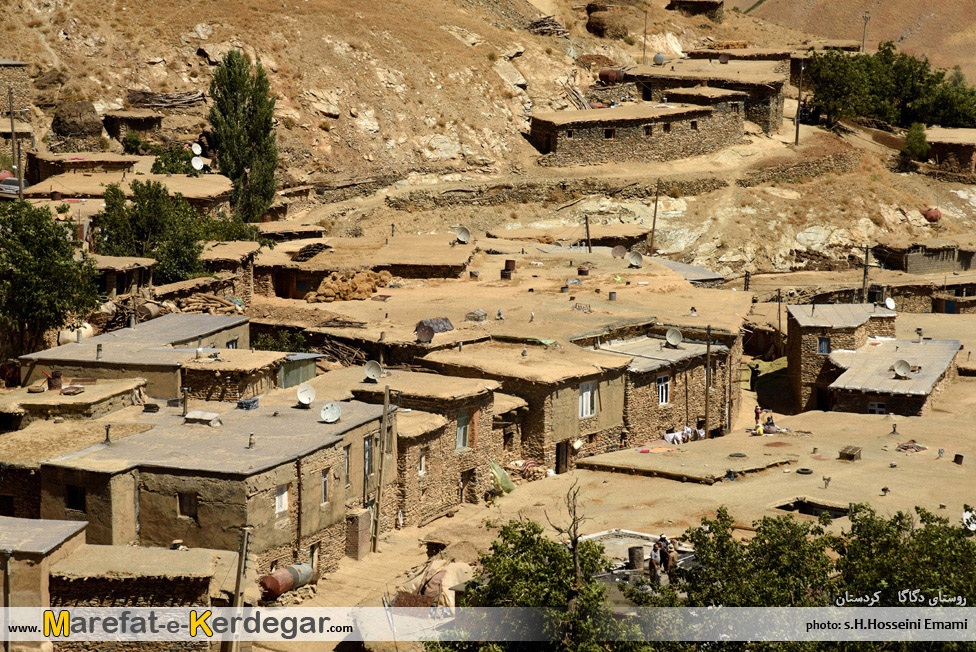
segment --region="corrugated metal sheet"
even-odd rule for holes
[[[840,389],[882,393],[921,396],[928,395],[951,364],[962,344],[956,340],[924,340],[920,343],[910,340],[869,340],[867,344],[855,351],[836,351],[830,355],[831,361],[847,370],[830,385],[830,389]],[[907,360],[917,370],[910,373],[908,378],[897,378],[892,369],[895,362],[901,359]]]
[[[871,317],[894,317],[897,313],[884,307],[869,303],[864,304],[836,304],[798,305],[788,306],[788,311],[801,327],[822,327],[843,328],[856,327],[866,323]]]

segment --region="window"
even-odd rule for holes
[[[0,495],[0,516],[9,517],[15,516],[14,503],[14,497],[11,495]]]
[[[367,478],[372,475],[374,468],[373,460],[374,446],[374,440],[372,436],[367,436],[364,440],[364,477]]]
[[[351,445],[346,445],[344,448],[344,474],[346,486],[349,486],[351,483],[350,468],[351,450]]]
[[[604,133],[605,139],[614,139],[615,137],[616,129],[612,128],[604,129]]]
[[[295,286],[296,288],[296,292],[304,295],[308,291],[307,284],[306,280],[296,280]]]
[[[665,133],[670,133],[671,131],[671,125],[670,123],[666,123],[663,125],[663,129]]]
[[[585,418],[594,416],[596,412],[596,382],[584,382],[579,387],[579,418]]]
[[[817,354],[829,354],[831,350],[830,341],[829,337],[818,337],[818,343]]]
[[[868,414],[875,414],[882,415],[886,414],[886,404],[883,402],[869,402],[867,410]]]
[[[236,338],[232,340],[231,340],[226,343],[226,349],[237,349],[239,340],[240,339]]]
[[[465,408],[458,411],[458,415],[456,437],[456,449],[462,449],[469,447],[469,440],[471,413],[470,409]]]
[[[667,405],[670,401],[670,376],[659,376],[656,381],[659,401],[659,405]]]
[[[178,509],[178,516],[188,518],[196,519],[198,512],[198,497],[196,493],[190,492],[178,492],[178,499],[177,503]]]
[[[418,475],[422,476],[426,474],[426,464],[427,448],[421,448],[418,463]]]
[[[694,120],[690,122],[691,131],[692,130],[697,131],[698,129],[698,120]]]
[[[321,503],[324,504],[328,503],[330,499],[329,486],[329,479],[330,469],[326,469],[321,472]]]
[[[568,139],[573,139],[574,137],[574,131],[570,129],[565,132],[565,137]]]
[[[85,513],[87,511],[86,506],[86,488],[75,485],[66,485],[65,490],[65,505],[67,509]]]
[[[288,511],[288,494],[290,486],[289,484],[284,484],[276,486],[275,501],[275,512],[277,516]]]
[[[643,130],[644,135],[647,136],[652,136],[653,134],[653,125],[644,125]]]
[[[730,106],[732,107],[732,112],[736,114],[740,113],[740,106],[738,103],[734,103]]]
[[[503,432],[503,451],[511,451],[514,446],[514,432]]]

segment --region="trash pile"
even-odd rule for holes
[[[505,467],[509,474],[514,484],[516,485],[541,479],[550,474],[548,469],[534,460],[530,459],[524,460],[516,460],[508,463]]]
[[[899,444],[896,449],[897,452],[904,452],[909,453],[920,452],[928,449],[927,447],[917,442],[913,438],[907,442]]]

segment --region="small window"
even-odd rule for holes
[[[592,433],[587,436],[587,443],[592,445],[596,443],[597,441],[597,435],[596,433]]]
[[[666,122],[663,126],[663,130],[666,134],[671,132],[671,124]]]
[[[364,440],[364,477],[368,478],[373,474],[374,468],[373,458],[374,446],[374,438],[371,436],[367,436]]]
[[[830,341],[829,337],[818,337],[818,346],[817,350],[818,354],[828,354],[831,352],[831,348]]]
[[[732,107],[732,112],[736,114],[740,113],[740,106],[738,103],[734,103],[730,106]]]
[[[698,120],[694,120],[690,122],[691,131],[692,130],[697,131],[698,129]]]
[[[350,465],[351,455],[351,445],[346,445],[344,448],[344,474],[346,486],[349,486],[351,483]]]
[[[570,130],[566,130],[565,135],[566,139],[573,139],[574,137],[574,132],[571,128]]]
[[[196,519],[198,514],[198,497],[196,493],[190,492],[178,492],[178,515],[181,517]]]
[[[296,292],[303,294],[307,292],[307,282],[304,280],[296,280],[295,286],[296,288]]]
[[[503,435],[503,451],[511,451],[514,446],[514,433],[510,432],[505,432]]]
[[[290,486],[289,484],[284,484],[276,486],[275,501],[275,512],[277,516],[288,511],[288,494]]]
[[[643,132],[645,136],[652,136],[653,134],[653,125],[644,125],[643,128]]]
[[[239,340],[240,339],[236,338],[235,339],[228,341],[226,345],[226,349],[237,349]]]
[[[0,516],[9,517],[15,516],[14,505],[14,497],[11,495],[0,495]]]
[[[656,381],[658,393],[659,405],[667,405],[670,401],[670,376],[659,376]]]
[[[579,418],[585,418],[594,416],[596,412],[596,382],[584,382],[579,387]]]
[[[612,128],[604,129],[604,133],[605,139],[614,139],[616,134],[616,129]]]
[[[425,475],[427,471],[426,468],[426,464],[427,448],[423,446],[420,450],[418,465],[418,475],[421,476]]]
[[[456,438],[456,449],[462,449],[469,447],[469,440],[471,413],[470,409],[465,408],[458,411],[458,416]]]
[[[84,513],[87,512],[86,499],[86,488],[75,485],[67,485],[65,488],[65,505],[67,509]]]
[[[326,469],[321,472],[321,503],[324,504],[328,503],[330,499],[330,490],[329,479],[330,469]]]
[[[886,404],[883,402],[869,402],[867,410],[868,414],[873,414],[882,415],[886,414]]]

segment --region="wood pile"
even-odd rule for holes
[[[388,286],[393,276],[388,272],[358,271],[347,270],[343,272],[334,272],[327,278],[322,281],[317,290],[306,295],[305,300],[310,303],[352,300],[364,300],[369,298],[376,292],[377,288]]]
[[[184,299],[179,299],[178,304],[181,312],[202,313],[224,315],[235,315],[243,312],[243,306],[233,300],[208,293],[202,293],[193,295]]]
[[[548,15],[531,22],[526,29],[531,33],[541,35],[545,35],[561,37],[569,37],[569,31],[551,15]]]
[[[517,485],[542,479],[547,476],[547,470],[545,466],[538,464],[534,459],[512,461],[504,466],[513,482]]]
[[[201,92],[157,93],[132,89],[128,89],[127,94],[127,104],[135,108],[174,108],[191,106],[205,102],[205,95]]]
[[[589,104],[579,90],[572,86],[564,83],[563,85],[567,99],[579,110],[586,110],[591,108]]]

